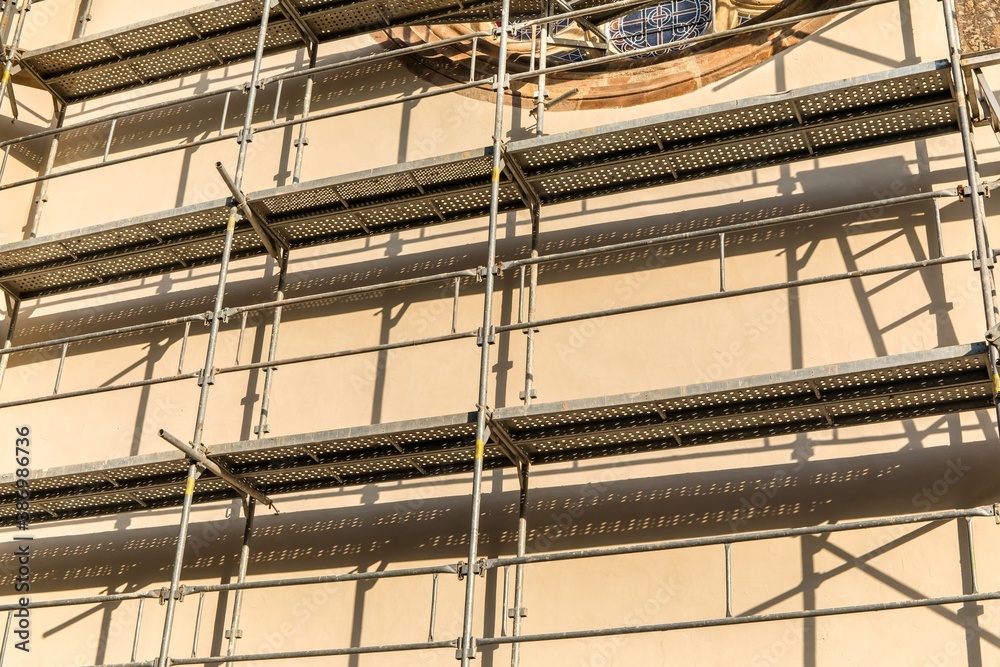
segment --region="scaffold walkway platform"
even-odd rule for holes
[[[20,64],[63,102],[72,103],[253,59],[261,16],[260,0],[224,0],[25,53]],[[374,0],[279,0],[273,7],[265,44],[266,55],[393,27],[498,20],[501,3],[497,0],[408,0],[388,3]],[[521,19],[541,17],[540,2],[529,0],[511,2],[511,17]],[[626,10],[612,11],[601,9],[589,18],[601,23]],[[600,5],[596,0],[580,0],[566,4],[577,10]]]
[[[849,152],[897,142],[911,141],[958,131],[956,105],[951,93],[948,62],[938,61],[789,92],[509,143],[504,149],[498,206],[500,211],[512,211]],[[481,149],[271,189],[247,195],[249,207],[268,232],[291,249],[484,216],[489,212],[493,148]],[[0,246],[0,288],[21,300],[220,262],[229,210],[228,201],[217,201]],[[264,254],[264,243],[249,223],[243,220],[234,237],[233,259]]]
[[[985,343],[973,344],[654,391],[493,410],[489,423],[491,436],[485,446],[485,467],[511,467],[519,457],[533,465],[750,439],[992,408],[994,402]],[[233,475],[267,495],[468,472],[474,463],[476,413],[463,414],[222,444],[207,448],[210,459],[225,466]],[[117,514],[147,507],[171,507],[181,505],[189,462],[181,452],[173,451],[35,472],[31,481],[32,522]],[[237,492],[223,480],[206,472],[198,483],[195,502],[208,502],[238,497]],[[12,525],[16,518],[17,481],[13,474],[0,477],[0,525]]]

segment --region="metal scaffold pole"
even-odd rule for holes
[[[18,17],[13,39],[12,40],[3,63],[3,72],[0,76],[0,108],[1,108],[9,87],[13,71],[14,62],[17,57],[17,50],[19,47],[24,26],[26,22],[27,15],[31,8],[32,0],[25,0],[24,4],[18,9]]]
[[[12,347],[16,329],[21,304],[21,300],[6,293],[5,297],[7,308],[7,328],[3,345],[3,349],[6,350]],[[2,388],[3,382],[9,362],[11,354],[0,355],[0,388]]]
[[[158,667],[169,667],[169,661],[168,657],[172,627],[180,585],[180,576],[182,568],[194,491],[196,480],[200,473],[197,464],[191,463],[188,469],[178,537],[169,590],[160,651],[158,662]]]
[[[269,430],[268,420],[273,379],[273,375],[277,368],[273,363],[277,358],[279,334],[283,309],[282,304],[274,307],[268,355],[268,365],[265,369],[265,378],[261,398],[261,405],[258,424],[256,428],[257,439],[262,439]],[[281,256],[279,268],[279,277],[275,301],[280,302],[284,301],[289,255],[287,249]]]
[[[293,171],[293,183],[300,183],[305,149],[308,144],[307,130],[309,125],[305,120],[310,116],[315,77],[311,73],[306,79],[303,95],[302,110],[303,121],[299,126],[299,132],[295,144],[296,150]],[[314,43],[309,50],[309,70],[315,69],[317,60],[317,47]]]
[[[204,366],[194,434],[192,444],[196,447],[201,446],[204,430],[208,399],[210,388],[214,381],[214,363],[218,334],[222,318],[222,310],[236,223],[240,210],[239,205],[234,196],[230,207],[212,319],[210,329],[206,361]],[[238,138],[239,150],[233,183],[238,191],[241,186],[246,164],[249,144],[252,140],[252,126],[257,92],[259,87],[261,64],[266,40],[269,17],[269,8],[275,0],[264,0],[261,24],[248,94],[243,128]]]
[[[527,522],[529,478],[529,464],[524,463],[519,467],[519,508],[517,538],[517,557],[522,558],[526,556]],[[513,619],[512,636],[517,637],[521,635],[522,625],[522,620],[526,613],[523,603],[524,575],[525,563],[518,563],[515,567],[515,589],[512,613]],[[512,667],[519,667],[520,657],[520,644],[515,642],[512,646],[511,663]]]
[[[510,0],[503,0],[499,30],[499,59],[495,83],[496,93],[492,156],[492,169],[486,263],[484,281],[484,298],[483,321],[479,342],[481,347],[480,370],[476,425],[471,516],[462,635],[458,652],[462,667],[467,667],[474,656],[473,625],[481,504],[481,493],[487,422],[491,355],[490,350],[494,335],[492,323],[493,294],[497,267],[496,254],[499,205],[500,178],[502,171],[502,158],[504,123],[504,92],[508,84],[506,65],[510,16]]]
[[[531,324],[524,331],[526,336],[525,371],[525,383],[522,398],[526,407],[530,406],[537,393],[534,387],[534,359],[535,337],[539,330]],[[527,322],[531,323],[536,320],[536,306],[539,264],[535,262],[526,267],[522,266],[521,271],[527,270],[529,274]],[[533,206],[531,211],[532,221],[531,244],[530,258],[536,261],[539,256],[539,239],[540,211]]]
[[[536,133],[539,137],[544,135],[544,121],[548,95],[546,87],[546,71],[548,60],[547,55],[550,23],[542,23],[540,27],[539,62],[541,70],[538,81],[536,108],[537,121],[536,128]],[[543,15],[547,17],[552,15],[552,6],[550,0],[542,0],[542,7]]]
[[[201,451],[209,391],[213,382],[215,354],[222,313],[229,264],[239,207],[234,197],[229,213],[209,335],[208,348],[200,382],[201,386],[194,433],[191,443],[194,449]],[[243,130],[239,137],[239,150],[234,181],[238,189],[242,182],[251,134],[256,99],[271,7],[276,0],[262,0],[262,14],[250,84],[247,91],[247,102]],[[197,467],[193,462],[189,470],[176,555],[173,567],[170,593],[162,638],[160,657],[160,667],[167,667],[174,612],[180,576],[183,565],[184,549],[196,477]]]
[[[60,134],[54,134],[50,142],[46,160],[42,171],[40,184],[28,232],[29,238],[36,238],[45,205],[48,199],[48,192],[51,181],[50,176],[54,167],[60,143]],[[55,99],[56,111],[56,128],[62,128],[65,124],[67,105]]]
[[[245,526],[238,567],[237,583],[242,585],[245,581],[248,567],[255,514],[256,501],[252,498],[244,498],[245,518]],[[244,591],[246,589],[238,588],[235,592],[231,624],[227,634],[228,643],[226,655],[230,657],[236,655],[236,643],[242,636],[242,632],[239,627]],[[226,663],[230,667],[232,663]]]
[[[78,15],[77,24],[74,30],[74,40],[84,36],[87,26],[91,19],[91,14],[92,0],[81,0],[80,7]]]
[[[1000,426],[1000,373],[998,369],[1000,354],[996,346],[1000,333],[996,303],[995,285],[992,267],[994,263],[993,254],[987,239],[985,206],[980,188],[980,182],[969,113],[967,105],[967,91],[961,63],[962,49],[957,24],[955,0],[942,0],[949,50],[953,88],[957,109],[958,122],[969,187],[969,199],[971,203],[976,246],[974,265],[979,272],[987,330],[987,338],[993,343],[989,347],[990,371],[993,384],[995,412]]]

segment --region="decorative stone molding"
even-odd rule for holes
[[[802,21],[785,27],[715,40],[653,58],[623,59],[605,66],[596,66],[556,73],[548,77],[547,88],[549,100],[577,90],[554,107],[553,111],[628,107],[682,95],[754,66],[801,41],[832,20],[833,16]],[[404,60],[414,73],[439,85],[468,81],[470,77],[471,48],[466,44],[441,49],[435,56],[409,56]],[[752,19],[760,21],[805,13],[850,4],[853,0],[786,0],[774,6],[774,0],[719,0],[729,3],[725,20],[732,20],[733,12],[760,12]],[[387,30],[376,39],[386,48],[395,48],[468,34],[482,25],[457,24]],[[537,88],[535,82],[517,81],[511,94],[511,103],[530,107]],[[528,71],[530,47],[523,45],[513,50],[509,71]],[[477,62],[495,64],[497,56],[496,45],[481,38],[478,45]],[[472,89],[461,93],[479,99],[493,99],[490,89]]]
[[[973,53],[1000,49],[1000,6],[995,1],[973,0],[958,0],[956,6],[963,53]]]

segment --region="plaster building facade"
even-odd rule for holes
[[[1000,7],[971,0],[615,0],[177,0],[7,0],[0,3],[4,71],[0,91],[0,289],[4,292],[0,392],[0,667],[122,665],[668,665],[1000,665],[1000,577],[990,565],[1000,556],[996,265],[1000,155]]]

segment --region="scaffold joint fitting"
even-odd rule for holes
[[[494,345],[496,341],[496,331],[494,326],[490,326],[487,337],[485,335],[485,342],[490,345]],[[479,328],[477,332],[477,346],[482,347],[484,344],[484,338],[483,329]]]
[[[982,268],[983,264],[979,255],[978,251],[974,251],[972,255],[973,259],[973,269],[978,271]],[[995,259],[992,252],[987,255],[985,264],[987,268],[992,268],[995,264]]]

